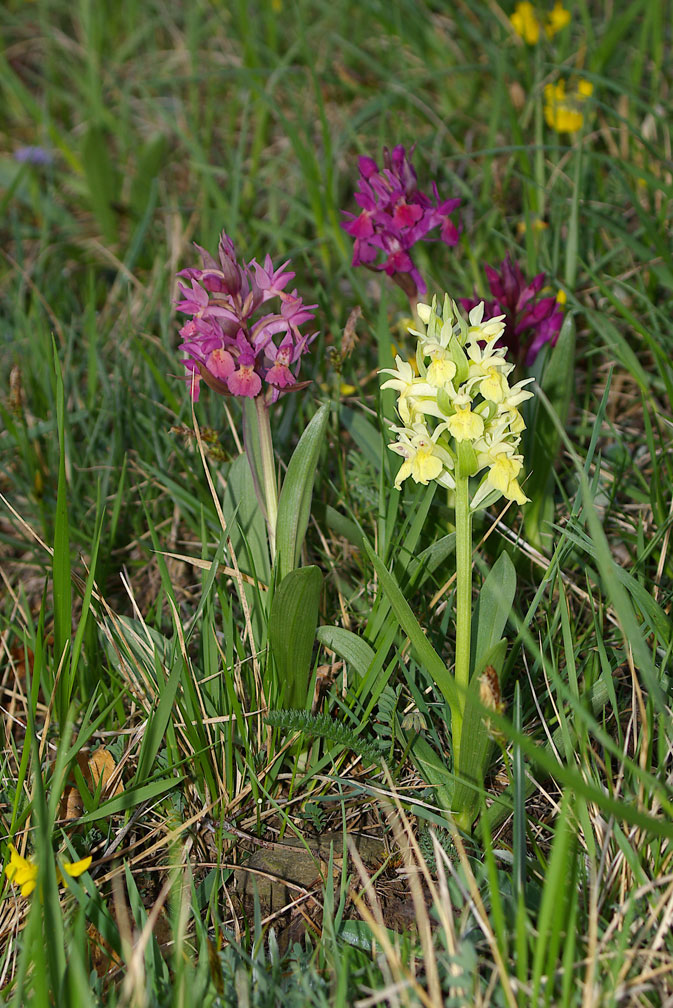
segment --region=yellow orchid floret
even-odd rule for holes
[[[533,397],[534,393],[530,390],[524,387],[535,380],[533,377],[523,380],[517,383],[509,389],[508,393],[503,399],[500,405],[502,410],[516,410],[521,403]]]
[[[402,482],[410,476],[415,482],[426,485],[431,480],[435,480],[449,489],[453,489],[455,483],[448,470],[453,468],[453,460],[448,452],[436,443],[436,439],[442,431],[438,429],[432,436],[423,424],[415,424],[413,428],[392,428],[398,433],[398,441],[388,447],[405,459],[395,479],[395,488],[400,489]]]
[[[502,336],[505,328],[504,315],[499,315],[485,321],[483,319],[485,308],[484,302],[481,302],[469,311],[468,320],[469,325],[468,330],[468,341],[474,343],[477,341],[484,341],[488,344],[493,343]]]
[[[437,349],[430,353],[431,362],[427,369],[426,378],[427,382],[435,387],[440,388],[452,381],[456,374],[456,365],[445,350],[439,346]]]
[[[480,380],[479,390],[484,398],[495,404],[503,402],[510,390],[505,376],[495,366],[487,369],[485,376]]]
[[[394,389],[399,393],[398,410],[405,426],[410,426],[416,418],[417,414],[424,415],[426,412],[441,417],[441,413],[438,409],[435,399],[436,388],[422,378],[415,376],[412,366],[397,355],[396,359],[397,369],[383,369],[380,373],[393,376],[381,385],[381,389]]]
[[[472,411],[470,406],[460,408],[447,420],[447,428],[458,443],[467,440],[474,440],[482,436],[484,429],[484,419],[477,413]]]
[[[517,478],[522,469],[523,459],[521,455],[515,455],[506,450],[496,454],[492,458],[489,469],[479,488],[473,497],[472,506],[477,507],[493,492],[521,505],[525,504],[529,500],[523,492]]]
[[[27,897],[32,893],[36,885],[38,874],[38,865],[32,859],[23,857],[10,842],[9,846],[10,854],[10,861],[5,868],[5,873],[9,881],[20,887],[22,896]],[[63,863],[63,868],[67,875],[74,878],[78,877],[90,867],[93,858],[89,856],[74,863]],[[64,882],[63,875],[57,866],[57,879],[60,884]]]

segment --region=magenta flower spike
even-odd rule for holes
[[[360,176],[354,200],[361,209],[358,215],[343,211],[347,219],[341,226],[354,238],[352,265],[363,265],[373,270],[387,272],[413,301],[427,289],[410,253],[416,242],[427,239],[429,232],[439,229],[439,241],[454,247],[459,240],[459,228],[450,216],[460,204],[460,198],[441,201],[435,182],[430,197],[418,189],[416,173],[409,158],[403,146],[398,145],[391,152],[385,147],[383,170],[371,157],[359,157]]]
[[[220,239],[217,260],[206,250],[197,245],[202,261],[202,268],[188,268],[178,273],[180,298],[176,310],[190,317],[180,329],[185,367],[193,401],[198,400],[201,378],[218,393],[253,399],[261,396],[267,405],[277,400],[282,393],[306,386],[297,380],[302,358],[317,333],[302,333],[301,326],[314,320],[315,305],[306,305],[295,289],[288,293],[286,289],[296,275],[288,269],[289,260],[275,270],[269,255],[261,266],[254,258],[248,263],[239,263],[232,240],[223,232]],[[273,310],[267,308],[274,301]]]
[[[546,273],[540,273],[528,282],[519,265],[513,261],[508,252],[498,270],[486,264],[484,268],[493,299],[485,302],[484,312],[486,316],[505,315],[505,330],[499,343],[506,345],[514,358],[519,364],[532,365],[543,346],[548,343],[553,347],[557,342],[563,320],[563,311],[556,297],[537,297],[547,282]],[[460,299],[461,306],[469,311],[483,300],[476,297],[469,299]]]

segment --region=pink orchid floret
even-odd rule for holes
[[[189,267],[179,273],[178,287],[181,298],[177,303],[177,310],[192,317],[180,328],[182,352],[192,399],[198,400],[200,379],[221,394],[252,398],[263,395],[268,403],[275,402],[282,393],[304,386],[297,380],[302,357],[317,334],[301,332],[300,327],[314,319],[315,305],[305,305],[297,290],[285,290],[296,275],[288,269],[289,260],[275,270],[268,254],[262,266],[254,259],[247,263],[239,263],[232,240],[223,232],[220,239],[217,260],[206,250],[197,245],[203,263],[202,268]],[[260,309],[268,304],[273,310],[260,314]]]
[[[432,198],[419,190],[415,171],[408,156],[403,146],[399,145],[390,152],[384,147],[384,166],[381,170],[372,158],[362,156],[359,160],[360,177],[354,199],[361,211],[357,215],[345,212],[346,220],[341,226],[354,238],[353,265],[364,265],[371,269],[385,271],[412,297],[424,294],[427,287],[409,252],[418,241],[425,240],[430,232],[439,228],[439,240],[450,246],[457,245],[460,230],[451,217],[460,204],[460,199],[441,201],[436,184],[432,184]]]
[[[507,346],[514,359],[526,366],[532,365],[542,347],[548,343],[554,347],[558,339],[563,320],[563,311],[556,297],[550,296],[540,298],[539,294],[547,284],[546,273],[539,273],[529,282],[520,267],[507,253],[498,270],[486,264],[484,268],[493,300],[484,302],[484,317],[504,315],[505,329],[499,343]],[[475,296],[470,299],[460,299],[461,306],[469,311],[484,299]]]

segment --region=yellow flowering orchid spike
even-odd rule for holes
[[[10,855],[10,861],[5,869],[5,873],[9,881],[21,888],[21,895],[25,897],[29,896],[33,891],[36,884],[38,872],[38,866],[32,861],[21,856],[13,844],[9,843]]]
[[[528,45],[536,45],[539,39],[540,33],[540,24],[537,17],[534,6],[529,0],[523,0],[517,4],[514,12],[510,18],[510,22],[517,35]]]

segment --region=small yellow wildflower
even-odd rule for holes
[[[517,223],[517,234],[521,236],[525,235],[528,230],[535,232],[539,232],[547,229],[549,224],[539,217],[534,217],[529,220],[519,220]]]
[[[560,133],[574,133],[581,129],[584,119],[582,108],[583,104],[592,93],[593,89],[591,82],[584,80],[579,80],[571,92],[566,92],[565,80],[561,80],[556,84],[549,84],[545,86],[544,91],[545,104],[544,109],[545,120],[551,128]]]
[[[32,893],[36,885],[38,873],[38,866],[33,860],[22,857],[10,842],[10,861],[4,870],[9,881],[21,888],[21,895],[26,898]],[[74,863],[63,863],[63,868],[68,875],[75,878],[84,873],[91,864],[93,857],[89,856]],[[59,884],[64,881],[61,871],[57,867],[57,877]]]
[[[548,14],[547,23],[545,27],[545,33],[550,39],[569,24],[571,19],[571,15],[569,11],[564,8],[561,0],[556,0],[552,11]]]
[[[567,299],[567,294],[563,289],[559,289],[559,290],[556,296],[556,300],[559,305],[565,306]]]
[[[21,895],[25,897],[29,896],[35,888],[38,871],[38,866],[28,859],[23,858],[18,852],[13,844],[9,843],[9,847],[11,854],[9,864],[5,867],[5,873],[9,881],[21,888]]]
[[[515,32],[523,41],[529,45],[536,45],[539,39],[540,33],[540,24],[536,15],[534,5],[528,0],[523,0],[517,4],[514,12],[510,18],[510,22]]]

